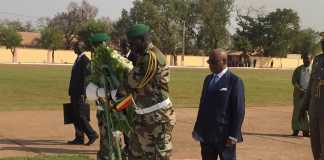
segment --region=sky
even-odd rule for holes
[[[318,31],[324,31],[324,12],[321,10],[324,10],[324,0],[235,0],[235,8],[237,8],[244,11],[251,7],[256,8],[261,8],[267,13],[273,11],[277,8],[291,8],[298,12],[298,13],[301,18],[301,24],[302,28],[312,28]],[[43,17],[53,17],[56,13],[64,11],[68,4],[73,1],[76,2],[80,2],[83,0],[0,0],[1,3],[0,8],[0,19],[8,18],[11,19],[18,19],[24,21],[31,21],[35,23],[38,18]],[[88,0],[89,3],[96,6],[99,10],[98,13],[99,17],[105,16],[109,16],[113,20],[117,20],[123,8],[129,10],[132,6],[132,0]],[[234,21],[230,27],[230,30],[234,30],[236,26]]]

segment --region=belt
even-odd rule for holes
[[[146,108],[143,108],[135,107],[135,112],[138,114],[142,114],[140,115],[150,113],[163,108],[167,108],[169,105],[170,103],[171,105],[171,101],[168,97],[167,99],[161,102]]]

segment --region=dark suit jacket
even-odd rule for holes
[[[305,94],[305,92],[303,90],[301,84],[300,86],[301,74],[304,67],[304,65],[302,65],[298,67],[294,70],[292,78],[292,83],[294,87],[293,97],[295,97],[299,100],[302,100],[302,98]]]
[[[72,70],[70,82],[69,87],[69,95],[75,97],[80,97],[81,95],[85,95],[85,79],[87,75],[89,75],[88,65],[90,62],[89,58],[85,55],[83,55],[78,61],[77,59],[74,65],[73,64]]]
[[[128,60],[132,61],[132,64],[135,65],[138,57],[138,54],[134,52],[130,52],[128,56],[127,57]]]
[[[244,88],[242,80],[238,77],[229,71],[227,71],[215,85],[209,89],[208,88],[209,83],[212,78],[212,74],[207,76],[204,81],[203,87],[197,119],[194,128],[194,134],[196,134],[202,142],[206,144],[210,144],[217,147],[217,148],[222,149],[225,147],[225,142],[229,136],[238,139],[239,142],[243,141],[242,136],[241,130],[241,126],[243,122],[245,111],[245,105]]]

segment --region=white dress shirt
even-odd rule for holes
[[[300,77],[300,85],[302,88],[302,89],[306,90],[308,88],[309,80],[310,80],[311,68],[310,66],[306,67],[302,67]]]

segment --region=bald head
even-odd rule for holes
[[[211,70],[211,72],[215,73],[219,73],[224,69],[227,67],[227,52],[223,49],[215,49],[210,53],[208,62],[210,70]]]
[[[85,50],[85,44],[83,42],[79,41],[75,43],[73,47],[75,53],[79,55],[80,54],[84,52]]]
[[[211,52],[211,56],[215,57],[216,55],[220,56],[223,60],[226,65],[227,63],[227,53],[224,49],[218,48],[220,49],[215,49]]]

